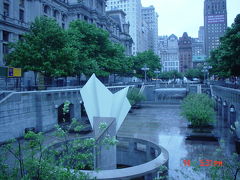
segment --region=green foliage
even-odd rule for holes
[[[230,156],[225,154],[223,151],[223,149],[217,149],[217,150],[215,153],[216,155],[217,153],[220,158],[221,156],[221,161],[223,162],[223,166],[213,166],[209,169],[208,176],[213,180],[220,180],[218,179],[225,180],[236,180],[240,178],[240,163],[238,154],[235,153]]]
[[[105,130],[107,127],[107,126],[106,122],[102,123],[102,121],[99,126],[100,131],[101,130]]]
[[[188,79],[196,78],[203,79],[204,77],[204,73],[202,71],[202,67],[197,67],[199,68],[188,69],[185,73],[185,77],[190,78]]]
[[[78,133],[72,134],[69,133],[73,128],[75,133],[81,131],[82,127],[76,119],[72,119],[71,123],[63,128],[57,124],[56,126],[55,137],[55,142],[46,146],[45,137],[44,133],[35,133],[30,131],[24,135],[24,140],[12,140],[0,146],[0,180],[13,180],[15,179],[28,180],[32,179],[37,180],[80,180],[93,179],[93,178],[78,170],[85,169],[93,170],[93,150],[99,146],[105,146],[108,148],[118,142],[115,138],[113,138],[108,135],[102,139],[102,141],[98,142],[93,138],[81,138]],[[69,112],[70,101],[65,101],[63,109],[63,113]],[[106,129],[106,125],[102,123],[99,128]],[[9,165],[9,160],[11,160],[11,165]],[[54,138],[50,136],[51,140]]]
[[[72,48],[66,47],[67,39],[66,34],[63,29],[59,26],[55,20],[43,16],[41,17],[37,17],[31,25],[29,33],[24,34],[23,39],[14,44],[11,44],[13,51],[6,57],[8,65],[15,67],[19,67],[26,71],[30,70],[42,73],[44,75],[54,77],[67,76],[72,75],[71,71],[74,67],[72,61],[74,58],[75,53]]]
[[[182,110],[182,114],[191,124],[192,125],[196,127],[201,126],[212,124],[215,120],[215,113],[213,107],[214,107],[214,103],[212,99],[211,99],[205,94],[190,94],[184,99],[182,104],[181,106]]]
[[[220,77],[239,76],[240,74],[240,70],[239,72],[240,66],[240,15],[239,13],[236,17],[234,22],[230,28],[228,28],[225,34],[221,39],[220,37],[220,45],[218,48],[211,52],[211,55],[209,59],[209,63],[212,67],[211,73],[212,73],[219,76]]]
[[[68,113],[69,113],[70,108],[69,110],[70,102],[69,101],[65,101],[64,104],[63,109],[63,113],[64,115]]]
[[[123,47],[117,44],[112,43],[109,39],[109,33],[95,26],[96,25],[89,24],[85,22],[77,20],[70,23],[70,26],[68,30],[68,46],[74,49],[77,55],[74,63],[75,67],[74,68],[75,74],[79,74],[83,73],[87,75],[92,75],[90,74],[95,73],[100,76],[107,76],[113,73],[120,73],[126,70],[124,62],[125,59]]]
[[[146,51],[139,53],[135,56],[131,57],[132,61],[134,62],[133,69],[136,70],[136,76],[142,78],[144,77],[144,74],[142,70],[140,69],[144,67],[145,64],[149,69],[149,71],[147,71],[147,76],[150,78],[155,77],[155,75],[154,71],[157,69],[161,69],[160,58],[156,55],[155,55],[153,51],[149,50],[147,51]]]
[[[182,78],[183,77],[181,73],[175,70],[172,71],[162,72],[159,74],[159,78],[164,79],[171,79]]]
[[[124,49],[121,45],[113,43],[110,41],[108,32],[93,25],[79,20],[71,22],[68,30],[64,30],[58,25],[56,21],[44,16],[37,19],[32,24],[30,28],[30,32],[25,34],[22,39],[16,43],[11,44],[13,51],[6,57],[8,65],[16,67],[21,67],[25,71],[31,70],[42,74],[49,77],[58,77],[79,75],[81,74],[90,75],[95,72],[99,76],[107,76],[110,74],[125,74],[130,72],[133,64],[124,54]]]
[[[140,102],[145,99],[144,95],[138,91],[140,90],[136,88],[132,88],[130,89],[129,90],[127,96],[128,99],[131,105],[134,105]]]

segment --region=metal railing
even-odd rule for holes
[[[240,89],[240,84],[236,82],[234,83],[227,83],[223,81],[211,81],[210,84],[212,85],[216,85],[228,88],[239,89]]]

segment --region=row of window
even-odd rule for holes
[[[10,15],[10,4],[5,2],[3,4],[3,13],[4,17],[9,17]],[[21,7],[19,10],[19,20],[22,22],[24,22],[24,11]],[[24,7],[24,0],[20,0],[19,6],[22,7]]]
[[[51,16],[51,11],[52,13],[50,6],[46,5],[44,5],[43,8],[44,13],[49,16]],[[59,19],[60,15],[60,12],[59,11],[55,9],[54,11],[53,9],[53,16],[55,19]],[[66,14],[62,14],[61,16],[61,20],[64,22],[68,21],[67,20],[67,18]]]
[[[164,62],[164,66],[179,66],[179,62]]]

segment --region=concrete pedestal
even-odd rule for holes
[[[108,143],[104,144],[103,143],[105,138],[116,138],[116,120],[115,118],[101,117],[94,117],[93,120],[94,124],[93,125],[94,135],[97,143],[97,147],[95,148],[95,152],[94,169],[97,170],[107,170],[116,169],[117,163],[117,158],[116,145],[109,145]],[[106,128],[105,129],[101,129],[100,127],[101,123],[105,123],[106,124]]]

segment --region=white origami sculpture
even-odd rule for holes
[[[84,104],[86,111],[92,127],[93,127],[93,117],[111,117],[116,118],[117,126],[117,131],[118,131],[126,116],[131,107],[131,106],[127,98],[128,87],[125,88],[121,90],[114,94],[112,94],[96,77],[94,73],[85,85],[80,91]]]

